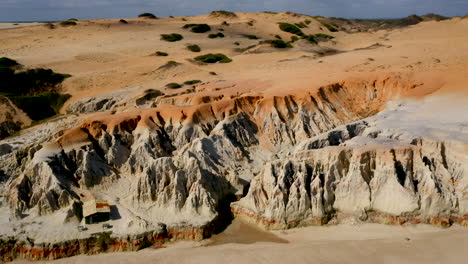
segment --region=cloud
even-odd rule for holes
[[[0,0],[0,20],[7,21],[32,20],[57,20],[75,17],[82,19],[99,18],[135,17],[140,12],[153,12],[159,16],[180,15],[192,15],[208,13],[213,10],[224,9],[234,11],[290,11],[314,15],[372,18],[384,17],[385,18],[406,16],[414,13],[421,14],[432,12],[450,16],[457,15],[464,15],[463,9],[468,13],[468,1],[464,0],[335,0],[263,0],[259,1],[245,0],[230,1],[226,0],[174,0],[170,1],[164,0]]]

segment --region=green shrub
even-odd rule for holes
[[[160,51],[158,51],[153,54],[156,56],[168,56],[168,53]]]
[[[308,40],[310,43],[314,44],[316,44],[319,42],[315,39],[314,35],[306,35],[301,38]]]
[[[315,34],[315,37],[318,38],[330,39],[334,39],[335,37],[332,36],[327,34],[321,33]]]
[[[292,45],[289,43],[285,42],[282,40],[272,40],[270,41],[269,41],[272,47],[277,48],[292,48]]]
[[[123,19],[121,19],[120,18],[119,23],[125,24],[129,24],[127,23],[129,22]]]
[[[179,34],[175,33],[171,33],[173,34],[161,34],[161,39],[166,41],[171,42],[179,41],[183,39],[183,36]]]
[[[280,30],[293,34],[300,36],[304,36],[304,34],[297,26],[287,23],[279,23],[279,26]]]
[[[304,23],[308,25],[311,24],[312,21],[310,20],[305,20]]]
[[[279,14],[276,12],[268,11],[264,11],[263,13],[270,14]]]
[[[197,45],[189,45],[188,44],[187,49],[193,52],[200,52],[201,50],[201,48]]]
[[[299,37],[297,36],[291,36],[291,41],[294,42],[298,41],[299,39]]]
[[[184,85],[192,85],[197,84],[203,82],[200,80],[192,80],[188,81],[186,81],[185,80]]]
[[[63,21],[59,24],[62,26],[75,26],[78,24],[74,21],[66,20],[68,21]]]
[[[209,53],[211,54],[207,54],[199,56],[194,58],[197,62],[198,61],[205,63],[218,63],[216,62],[223,63],[227,63],[232,62],[232,59],[229,58],[223,54],[213,54]]]
[[[181,88],[183,86],[177,83],[169,83],[165,85],[165,87],[173,89]]]
[[[36,121],[51,117],[59,113],[60,109],[63,105],[72,95],[66,94],[61,94],[54,92],[47,92],[34,95],[28,95],[10,96],[10,98],[14,104],[24,111],[31,119]]]
[[[320,23],[327,28],[330,32],[338,32],[339,30],[334,26],[330,24],[323,22]]]
[[[2,57],[1,59],[0,57],[0,68],[10,67],[17,66],[20,64],[16,61],[6,57]]]
[[[75,18],[71,18],[71,19],[66,20],[69,21],[73,21],[77,22],[79,20]]]
[[[219,32],[220,33],[214,34],[210,34],[209,33],[208,38],[223,38],[225,37],[224,34]]]
[[[209,25],[205,24],[187,24],[182,27],[186,29],[190,28],[192,32],[197,33],[203,33],[207,32],[211,30],[211,27]]]
[[[249,39],[257,39],[259,38],[255,35],[245,35],[243,36]]]
[[[217,11],[213,11],[212,10],[211,15],[216,16],[235,17],[236,17],[238,16],[234,13],[229,11],[222,10],[219,10]]]
[[[295,23],[296,26],[300,28],[307,28],[307,25],[303,22],[299,22],[301,23]]]
[[[276,39],[280,39],[281,41],[282,37],[278,35],[275,35],[275,37]]]
[[[140,18],[144,18],[153,19],[157,19],[157,18],[154,14],[150,13],[143,13],[137,16]]]

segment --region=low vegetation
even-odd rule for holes
[[[268,11],[264,11],[263,13],[270,14],[279,14],[276,12]]]
[[[153,55],[156,56],[168,56],[168,53],[160,51],[155,52]]]
[[[307,40],[311,43],[314,44],[318,44],[318,42],[315,37],[314,35],[306,35],[302,37],[303,39]]]
[[[193,85],[203,82],[200,80],[188,80],[190,81],[186,81],[185,80],[184,85]]]
[[[220,32],[216,34],[210,34],[209,33],[208,38],[223,38],[226,36],[222,33]]]
[[[175,33],[171,33],[173,34],[161,34],[161,39],[169,42],[174,42],[179,41],[183,39],[183,36],[179,34]]]
[[[330,32],[337,32],[339,31],[336,26],[333,25],[328,23],[322,22],[320,23],[327,28]]]
[[[158,70],[161,70],[170,69],[174,67],[176,67],[180,65],[180,63],[170,60],[172,61],[169,61],[165,64],[159,67]]]
[[[284,42],[286,41],[275,39],[277,40],[272,40],[268,42],[270,43],[272,47],[277,48],[292,48],[292,45],[290,43]]]
[[[298,22],[300,23],[295,23],[296,26],[300,28],[307,28],[308,27],[307,24],[306,24],[303,22]]]
[[[45,69],[39,68],[35,69],[21,70],[22,66],[14,60],[4,57],[0,59],[0,94],[4,95],[11,99],[14,104],[27,113],[32,120],[38,121],[58,114],[60,109],[63,105],[71,96],[67,94],[60,94],[61,83],[72,75],[56,73],[49,69]]]
[[[216,11],[212,11],[211,14],[212,16],[216,16],[231,17],[237,17],[237,15],[233,12],[223,10],[220,10]]]
[[[153,19],[157,19],[158,17],[151,13],[143,13],[137,16],[140,18],[144,18]]]
[[[260,39],[255,35],[242,35],[245,37],[249,39]]]
[[[187,24],[183,26],[183,28],[188,29],[190,28],[191,32],[196,33],[203,33],[207,32],[211,30],[211,27],[207,24]]]
[[[69,26],[75,26],[77,25],[76,21],[72,20],[65,20],[67,21],[63,21],[59,24],[62,26],[66,26],[64,27]]]
[[[280,39],[281,41],[282,37],[278,35],[275,35],[275,37],[276,39]]]
[[[201,48],[197,45],[193,44],[195,45],[189,45],[188,44],[187,49],[193,52],[200,52],[201,50]]]
[[[287,23],[285,23],[281,22],[280,24],[279,22],[279,27],[282,31],[286,32],[300,36],[304,36],[305,35],[301,30],[301,29],[294,25]]]
[[[231,59],[225,55],[220,53],[216,54],[210,54],[207,54],[199,56],[194,58],[195,61],[197,61],[205,63],[218,63],[216,62],[223,63],[227,63],[232,62],[232,59]]]
[[[124,20],[125,19],[121,19],[120,18],[119,23],[124,24],[128,24],[128,21]]]
[[[319,34],[315,34],[316,39],[317,38],[328,39],[333,39],[336,37],[327,34],[321,33],[317,33]]]
[[[171,89],[177,89],[182,87],[182,85],[177,83],[169,83],[164,86]]]
[[[299,40],[299,37],[297,36],[291,36],[291,42],[295,42]]]

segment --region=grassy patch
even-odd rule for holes
[[[200,52],[201,50],[201,48],[197,45],[189,45],[188,44],[187,49],[193,52]]]
[[[291,36],[291,41],[294,42],[298,41],[299,39],[299,37],[297,36]]]
[[[315,37],[314,35],[306,35],[302,37],[303,39],[307,40],[311,43],[314,44],[318,44],[318,42]]]
[[[197,61],[205,63],[218,63],[216,62],[223,63],[227,63],[232,62],[232,59],[223,54],[217,53],[219,54],[213,54],[209,53],[211,54],[207,54],[196,57],[194,59]]]
[[[301,29],[294,25],[287,23],[279,23],[279,26],[280,30],[293,34],[300,36],[304,36],[305,35],[301,30]]]
[[[171,33],[173,34],[161,34],[161,39],[169,42],[174,42],[179,41],[183,39],[183,36],[179,34],[175,33]]]
[[[330,24],[323,22],[320,23],[327,28],[330,32],[338,32],[339,30],[334,26]]]
[[[295,23],[296,26],[300,28],[307,28],[308,26],[303,22],[299,22],[301,23]]]
[[[211,30],[211,27],[207,24],[187,24],[182,27],[186,29],[190,28],[191,32],[198,33],[203,33],[207,32]]]
[[[292,45],[291,44],[286,42],[282,40],[272,40],[270,41],[269,41],[272,47],[277,48],[292,48]]]
[[[304,23],[308,25],[311,24],[312,21],[310,20],[305,20]]]
[[[223,38],[226,36],[222,33],[220,32],[216,34],[210,34],[209,33],[208,38]]]
[[[333,39],[336,37],[327,34],[321,33],[317,33],[319,34],[315,34],[316,39],[317,38],[329,39]]]
[[[168,53],[160,51],[155,52],[153,55],[156,56],[168,56]]]
[[[164,86],[171,89],[177,89],[182,87],[182,85],[177,83],[169,83]]]
[[[137,16],[140,18],[144,18],[153,19],[157,19],[158,17],[151,13],[143,13]]]
[[[76,21],[70,20],[66,20],[68,21],[62,21],[60,24],[60,25],[65,27],[68,26],[75,26],[77,25]]]
[[[35,95],[15,96],[10,96],[10,98],[14,104],[27,113],[29,117],[33,120],[41,120],[55,115],[59,113],[60,109],[63,105],[72,95],[66,94],[61,94],[53,92],[47,92]]]
[[[211,15],[216,16],[233,17],[237,17],[237,15],[233,12],[222,10],[216,10],[218,11],[213,11],[212,10]]]
[[[184,85],[193,85],[203,82],[200,80],[191,80],[190,81],[186,81],[185,80]]]
[[[14,104],[27,113],[32,120],[38,121],[58,114],[60,109],[63,105],[71,96],[67,94],[60,94],[59,92],[61,83],[71,75],[56,73],[49,69],[44,69],[40,68],[34,69],[30,69],[23,71],[16,71],[21,65],[14,60],[4,57],[0,59],[0,94],[3,94],[10,98]]]
[[[255,40],[256,39],[260,39],[255,35],[242,35],[245,37],[249,39],[254,39]]]

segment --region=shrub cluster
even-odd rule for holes
[[[290,43],[284,42],[286,41],[275,39],[277,40],[270,40],[269,43],[270,43],[272,47],[277,48],[292,48],[292,45]]]
[[[189,27],[191,31],[195,33],[203,33],[207,32],[211,30],[211,27],[209,25],[205,24],[187,24],[183,26],[183,28],[188,29]]]
[[[242,35],[245,37],[249,39],[257,39],[259,38],[255,35]]]
[[[237,15],[233,12],[223,10],[219,10],[217,11],[213,11],[212,10],[211,15],[216,16],[233,17],[237,17]]]
[[[193,52],[200,52],[201,50],[201,48],[197,45],[193,44],[195,45],[189,45],[188,44],[187,49]]]
[[[216,34],[210,34],[209,33],[208,38],[223,38],[226,36],[222,33],[220,32]]]
[[[171,42],[179,41],[183,39],[183,36],[179,34],[175,33],[171,33],[173,34],[161,34],[161,39],[166,41]]]
[[[284,23],[280,22],[279,25],[280,30],[293,34],[300,36],[304,36],[305,35],[301,30],[301,29],[294,25],[288,23]]]
[[[201,83],[201,80],[188,80],[190,81],[186,81],[185,80],[184,85],[192,85],[196,84]]]
[[[75,26],[77,25],[76,21],[78,20],[74,20],[72,19],[70,20],[63,21],[59,24],[62,26]]]
[[[137,16],[140,18],[144,18],[153,19],[157,19],[158,17],[151,13],[143,13]]]
[[[30,69],[23,71],[17,71],[22,66],[14,60],[5,57],[0,59],[0,93],[10,98],[14,104],[27,113],[30,118],[34,120],[41,120],[58,114],[60,109],[63,105],[71,96],[67,94],[59,94],[60,84],[71,75],[56,73],[49,69],[44,69],[40,68],[34,69]]]
[[[317,38],[329,39],[333,39],[336,37],[327,34],[321,33],[317,33],[319,34],[315,34],[316,39]]]
[[[168,53],[160,51],[158,51],[153,54],[156,56],[168,56]]]
[[[330,32],[338,32],[339,30],[333,25],[323,22],[320,23],[327,28]]]
[[[183,86],[177,83],[169,83],[165,85],[167,88],[175,89],[180,88]]]
[[[209,53],[211,54],[207,54],[199,56],[194,58],[197,62],[198,61],[205,63],[218,63],[216,62],[223,63],[227,63],[232,62],[232,59],[228,58],[226,55],[218,53],[219,54],[213,54]]]

